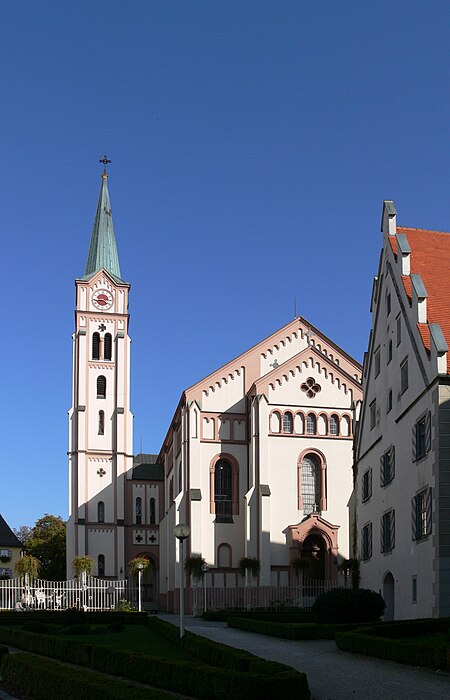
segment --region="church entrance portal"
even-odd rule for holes
[[[314,579],[325,580],[325,567],[326,545],[322,537],[317,534],[312,534],[307,536],[303,544],[302,553],[301,558],[307,562],[306,575]]]

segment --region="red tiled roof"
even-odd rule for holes
[[[411,249],[411,274],[420,274],[428,294],[427,305],[427,322],[439,324],[450,349],[450,233],[402,227],[397,227],[397,233],[405,234]],[[426,324],[418,324],[418,328],[425,346],[429,351],[430,345],[429,329]],[[409,277],[402,277],[406,293],[411,299],[411,281]],[[392,235],[389,239],[393,252],[397,254],[397,241]],[[450,375],[450,350],[447,354],[447,371]]]

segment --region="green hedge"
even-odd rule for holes
[[[12,628],[0,628],[0,641],[35,653],[95,669],[112,675],[125,676],[135,681],[163,688],[206,700],[222,700],[225,696],[237,700],[246,700],[250,697],[256,697],[260,700],[269,700],[281,693],[285,700],[302,700],[310,697],[306,675],[281,664],[265,661],[246,652],[222,645],[186,632],[185,650],[206,662],[207,656],[211,665],[194,665],[185,661],[176,662],[160,658],[73,641],[63,640],[57,637],[40,635]],[[162,626],[166,625],[178,634],[176,627],[158,620]]]
[[[410,665],[444,669],[447,669],[447,650],[443,648],[439,649],[407,642],[407,640],[392,639],[384,636],[378,636],[367,634],[364,630],[356,632],[341,632],[336,634],[336,645],[342,650],[385,659]]]
[[[398,639],[404,637],[408,637],[426,634],[439,633],[444,633],[448,631],[450,627],[450,618],[425,618],[414,620],[403,620],[395,622],[390,622],[379,624],[375,626],[369,625],[365,625],[360,629],[371,634],[376,634],[376,636],[388,637],[394,639]]]
[[[33,700],[77,700],[81,697],[85,700],[132,700],[167,700],[174,697],[160,690],[148,688],[140,688],[126,682],[108,678],[91,671],[76,669],[62,665],[57,662],[24,654],[8,654],[3,660],[0,666],[0,672],[3,680],[16,691],[24,694],[28,697],[31,691]]]
[[[232,617],[228,619],[228,626],[230,627],[281,638],[296,640],[334,639],[336,632],[343,630],[351,630],[359,628],[360,624],[313,624],[304,624],[269,622],[244,618]]]
[[[146,612],[129,612],[102,611],[94,612],[85,612],[77,610],[69,609],[62,611],[44,611],[46,610],[21,612],[13,611],[0,611],[0,626],[22,625],[31,621],[66,626],[73,624],[111,624],[115,623],[130,624],[139,624],[146,625],[148,617]]]
[[[8,654],[9,652],[9,650],[7,646],[5,645],[1,645],[0,643],[0,664],[4,655]]]
[[[230,617],[236,617],[248,619],[254,619],[268,621],[291,623],[309,623],[315,622],[314,615],[309,611],[302,611],[297,608],[290,611],[250,611],[246,612],[241,610],[229,610],[211,611],[203,613],[202,618],[208,621],[222,621],[226,622]]]

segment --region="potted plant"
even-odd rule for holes
[[[94,565],[94,561],[92,557],[87,555],[81,555],[75,557],[72,561],[72,565],[74,573],[76,577],[80,577],[84,575],[91,575],[93,570]]]
[[[254,557],[243,557],[239,560],[238,567],[239,571],[242,577],[246,577],[249,571],[251,575],[254,579],[258,576],[260,569],[260,563],[258,559]]]
[[[192,576],[197,585],[204,577],[206,568],[206,562],[204,558],[199,554],[193,554],[185,559],[184,568],[188,575]]]
[[[18,559],[18,560],[15,564],[15,571],[19,577],[23,577],[37,578],[41,564],[41,563],[37,558],[30,555],[24,555]]]
[[[137,556],[128,562],[128,569],[131,577],[134,578],[138,576],[139,571],[143,572],[149,567],[154,568],[154,562],[148,558],[143,556]]]

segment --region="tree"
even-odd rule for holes
[[[46,514],[35,522],[34,527],[22,526],[15,531],[17,536],[23,543],[29,555],[41,561],[40,576],[48,580],[63,580],[66,576],[66,525],[60,516],[55,516]]]
[[[94,560],[91,556],[87,555],[80,555],[75,557],[72,561],[72,566],[75,576],[80,577],[84,572],[87,575],[91,575],[93,570],[94,564]]]

